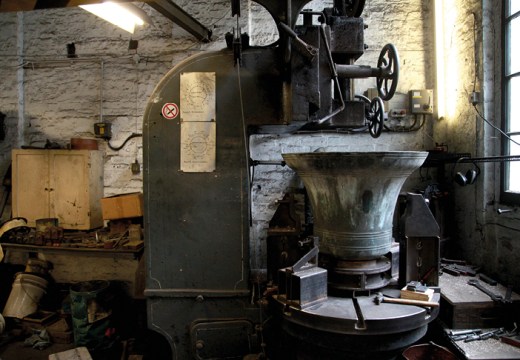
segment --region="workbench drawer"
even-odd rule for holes
[[[502,307],[496,306],[492,301],[483,303],[481,302],[468,302],[461,304],[454,304],[441,295],[440,310],[439,318],[446,324],[448,328],[455,329],[486,328],[493,328],[502,326],[503,314]]]

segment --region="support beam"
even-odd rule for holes
[[[145,2],[150,6],[172,21],[180,26],[201,41],[208,42],[211,40],[212,31],[203,25],[177,5],[168,0],[155,0]]]
[[[170,0],[141,0],[178,25],[196,37],[199,41],[207,42],[211,41],[212,31],[206,27],[190,15],[179,6],[174,3]],[[75,7],[80,5],[102,3],[102,0],[0,0],[0,12],[19,11],[29,11],[39,9],[59,8],[68,7]],[[132,0],[117,0],[120,2],[128,2]]]

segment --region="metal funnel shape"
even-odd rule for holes
[[[376,259],[389,252],[392,241],[393,215],[397,199],[403,184],[410,174],[422,165],[428,153],[416,151],[392,151],[390,152],[323,152],[283,154],[284,160],[303,180],[312,205],[314,218],[314,234],[320,237],[320,252],[330,255],[339,260],[355,261]]]

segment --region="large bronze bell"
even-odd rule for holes
[[[427,152],[411,151],[391,151],[387,152],[320,152],[283,154],[284,161],[301,177],[309,196],[314,214],[314,234],[320,237],[319,252],[334,260],[331,266],[339,277],[360,273],[384,273],[391,266],[387,260],[380,261],[381,257],[389,252],[392,244],[392,231],[394,211],[399,194],[405,181],[411,173],[422,165],[427,156]],[[387,282],[382,275],[376,275],[377,279],[370,280],[371,284],[359,284],[360,280],[351,280],[354,284],[346,285],[347,289],[363,289],[384,286]],[[332,281],[338,277],[332,274]]]

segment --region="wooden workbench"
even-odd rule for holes
[[[476,279],[488,289],[499,295],[505,296],[507,288],[500,284],[492,286],[485,283],[477,277],[461,276],[453,276],[444,272],[439,279],[439,285],[441,289],[441,301],[440,318],[450,329],[486,328],[490,328],[504,326],[501,322],[505,308],[502,304],[493,302],[490,297],[475,287],[467,284],[468,280],[472,279]],[[520,303],[520,295],[513,292],[511,300],[516,308]]]
[[[59,247],[1,243],[5,256],[4,262],[11,264],[25,265],[30,257],[48,261],[54,265],[51,274],[56,283],[73,283],[94,280],[115,280],[127,284],[129,295],[135,298],[143,298],[144,282],[144,249],[110,249]]]
[[[511,330],[511,324],[506,323],[513,321],[513,313],[517,312],[520,304],[520,294],[512,293],[511,304],[494,303],[490,297],[475,287],[467,284],[469,279],[476,279],[488,289],[505,297],[507,288],[500,284],[492,286],[483,282],[478,277],[460,276],[455,276],[445,273],[438,279],[441,290],[440,320],[450,329],[484,329],[506,327],[506,330]],[[502,342],[498,339],[491,338],[486,340],[480,340],[469,342],[450,340],[452,344],[466,360],[479,360],[520,359],[520,349]]]

